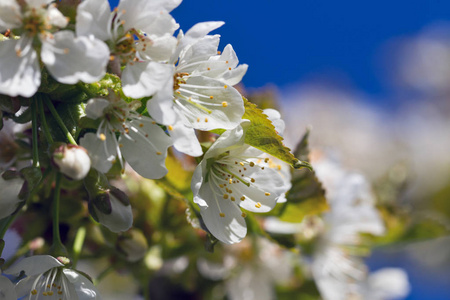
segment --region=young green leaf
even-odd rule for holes
[[[264,113],[254,104],[243,98],[244,100],[245,112],[242,119],[249,119],[251,122],[247,129],[245,139],[245,143],[263,151],[288,163],[297,169],[304,167],[312,169],[308,163],[299,161],[283,143],[283,139],[276,131],[272,123]]]

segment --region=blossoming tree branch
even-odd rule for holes
[[[375,205],[376,199],[364,178],[340,167],[338,163],[324,159],[316,164],[316,174],[311,167],[306,133],[294,153],[283,144],[284,123],[278,111],[267,107],[259,107],[242,96],[236,86],[247,72],[247,65],[240,64],[233,47],[229,44],[219,51],[220,36],[216,32],[224,22],[201,22],[184,32],[170,14],[182,0],[123,0],[113,9],[106,0],[67,1],[31,0],[0,0],[0,86],[1,142],[0,213],[0,255],[9,242],[5,235],[20,232],[20,241],[12,255],[1,261],[3,274],[0,278],[0,299],[101,299],[96,286],[109,272],[122,271],[135,278],[140,288],[135,293],[146,299],[152,295],[152,281],[159,276],[186,276],[190,287],[207,299],[214,293],[212,279],[223,284],[229,299],[248,299],[238,286],[251,274],[248,289],[259,281],[267,284],[262,290],[254,289],[254,299],[269,299],[275,295],[274,283],[284,277],[284,284],[294,277],[304,284],[304,293],[331,299],[348,299],[348,295],[371,293],[370,277],[361,258],[363,251],[347,251],[347,247],[366,248],[387,230]],[[95,276],[78,268],[79,262],[107,260],[109,265]],[[180,272],[169,266],[173,261],[187,262]],[[391,276],[406,285],[402,272],[396,271]],[[303,287],[295,284],[280,292],[278,296]],[[276,268],[282,266],[286,273],[276,276]],[[340,257],[343,265],[336,264],[333,257]],[[312,263],[307,263],[301,257],[312,257]],[[230,278],[231,269],[238,275]],[[372,236],[362,240],[361,234]]]

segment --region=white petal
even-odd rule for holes
[[[63,266],[63,264],[53,257],[49,255],[34,255],[36,256],[27,257],[23,259],[16,263],[8,269],[3,272],[7,274],[18,275],[22,271],[24,271],[26,275],[30,277],[36,275],[41,274],[51,269],[51,268]]]
[[[88,101],[86,105],[85,112],[87,117],[95,120],[104,116],[104,109],[108,107],[111,103],[107,100],[103,98],[93,98]]]
[[[216,238],[225,243],[232,244],[240,242],[245,236],[247,232],[247,228],[246,223],[241,211],[238,206],[229,200],[224,199],[213,190],[213,189],[217,188],[210,182],[204,183],[200,190],[198,195],[194,197],[194,202],[198,204],[199,198],[206,201],[208,205],[207,207],[202,206],[200,212],[203,220],[207,228]]]
[[[207,131],[219,128],[226,129],[231,129],[236,127],[241,121],[244,111],[244,107],[242,97],[237,90],[232,87],[225,85],[219,81],[203,76],[195,76],[187,78],[186,84],[180,84],[180,91],[182,98],[177,103],[177,109],[184,114],[191,124],[193,128]],[[207,109],[200,108],[194,105],[183,99],[184,97],[193,99],[191,100]]]
[[[0,198],[0,219],[7,217],[13,213],[16,209],[18,205],[22,200],[18,198],[19,193],[25,181],[20,178],[17,178],[9,180],[4,180],[0,174],[0,191],[1,189]]]
[[[178,118],[177,113],[174,108],[173,99],[173,76],[167,82],[147,103],[147,108],[150,115],[156,121],[161,124],[167,125],[174,124]]]
[[[120,149],[124,158],[137,173],[146,178],[155,179],[161,178],[167,174],[167,169],[165,166],[165,160],[167,153],[167,148],[172,145],[172,139],[157,125],[147,121],[140,123],[136,120],[134,120],[129,123],[129,136],[121,135],[118,142],[124,146]]]
[[[233,129],[225,131],[214,143],[208,150],[205,154],[204,160],[212,157],[216,157],[225,152],[230,150],[242,147],[244,143],[244,129],[242,125],[240,125]]]
[[[287,190],[284,184],[284,181],[274,169],[267,167],[262,171],[256,164],[255,167],[248,167],[244,178],[253,178],[255,182],[250,184],[250,187],[240,182],[230,186],[231,190],[239,195],[243,195],[246,199],[243,201],[239,201],[239,205],[243,208],[255,212],[268,212],[276,205],[278,197],[286,192]]]
[[[20,27],[22,23],[22,18],[21,9],[16,0],[2,0],[0,3],[0,31],[3,32],[8,29],[12,29]]]
[[[160,36],[167,34],[172,35],[175,30],[179,27],[178,25],[165,7],[171,7],[169,1],[160,1],[136,0],[122,0],[119,4],[118,11],[124,14],[120,18],[125,21],[124,28],[125,31],[135,28],[144,32]],[[163,5],[166,3],[169,5]]]
[[[133,220],[133,216],[132,212],[131,205],[124,205],[110,193],[110,199],[112,210],[111,214],[108,215],[104,214],[95,208],[100,223],[106,227],[113,232],[122,232],[127,230],[132,227]]]
[[[184,36],[180,39],[178,47],[172,58],[174,62],[182,50],[191,45],[192,45],[205,36],[210,32],[222,26],[225,22],[219,21],[217,22],[204,22],[198,23],[188,30]]]
[[[91,36],[87,37],[85,36],[75,37],[72,31],[65,30],[55,33],[53,39],[50,38],[44,39],[41,54],[41,58],[50,72],[59,82],[67,84],[74,84],[80,81],[91,83],[101,79],[106,74],[106,66],[109,60],[109,50],[105,43]]]
[[[181,120],[172,125],[173,130],[169,130],[170,137],[172,137],[175,149],[178,151],[194,157],[202,156],[203,152],[201,146],[195,133],[195,129],[185,126]]]
[[[93,133],[86,133],[80,140],[80,145],[85,148],[88,152],[89,156],[91,160],[91,166],[101,172],[105,173],[109,171],[112,166],[114,161],[117,154],[115,144],[113,139],[116,139],[116,137],[110,133],[105,134],[107,139],[103,141]]]
[[[180,59],[179,63],[177,67],[178,72],[185,72],[190,73],[200,66],[194,62],[207,61],[211,56],[215,56],[217,54],[217,50],[220,40],[220,36],[216,35],[210,36],[208,35],[199,40],[191,46],[184,49],[180,54]],[[207,66],[205,65],[198,71],[203,72],[207,71]]]
[[[101,298],[97,290],[91,281],[84,276],[77,272],[73,270],[69,269],[64,269],[63,272],[69,281],[74,287],[79,300],[100,299]]]
[[[109,20],[111,13],[109,2],[106,0],[85,0],[79,4],[77,8],[76,25],[76,32],[78,36],[88,36],[92,34],[98,39],[105,41],[111,38],[108,30],[108,26],[110,26]]]
[[[68,19],[54,6],[50,5],[47,10],[47,17],[49,21],[49,23],[60,28],[62,28],[66,27],[68,23]]]
[[[122,74],[123,91],[126,96],[134,98],[139,98],[153,95],[167,83],[173,75],[171,66],[154,62],[136,62],[132,64],[134,65],[128,64]]]
[[[0,276],[0,300],[8,300],[17,299],[17,295],[15,291],[14,284],[7,278],[1,275]]]
[[[1,93],[6,94],[13,97],[18,96],[31,97],[37,90],[40,84],[41,76],[36,52],[32,48],[31,40],[8,40],[0,43],[0,87]],[[20,56],[16,55],[18,49],[22,50]]]
[[[264,109],[263,112],[267,115],[269,120],[271,121],[275,128],[275,129],[280,136],[284,136],[283,135],[285,128],[285,122],[281,119],[281,115],[280,114],[277,110],[273,109]]]
[[[168,62],[172,54],[175,50],[177,44],[177,40],[174,36],[166,34],[165,36],[152,38],[145,37],[143,41],[139,40],[137,47],[139,53],[139,57],[144,60],[150,60],[160,62]]]
[[[410,289],[410,285],[408,281],[408,277],[405,271],[401,269],[397,268],[384,268],[370,274],[367,281],[368,285],[367,297],[370,299],[401,299],[405,297],[409,294]]]

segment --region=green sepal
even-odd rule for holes
[[[110,191],[110,193],[114,196],[125,206],[129,206],[130,204],[130,202],[128,196],[124,192],[117,188],[113,186],[111,186]]]
[[[263,111],[254,104],[243,98],[244,101],[245,111],[243,118],[251,121],[251,124],[246,128],[245,139],[245,143],[263,151],[289,164],[294,168],[309,167],[309,164],[305,164],[299,161],[283,143],[283,138],[277,133],[273,124],[263,112]]]
[[[120,78],[116,75],[108,73],[102,78],[102,79],[94,83],[90,84],[83,84],[90,93],[99,97],[105,97],[109,95],[109,90],[113,91],[117,94],[121,94],[121,82]]]
[[[97,194],[92,200],[93,205],[101,212],[104,214],[108,215],[112,213],[112,206],[111,204],[109,192],[105,191],[102,191]]]

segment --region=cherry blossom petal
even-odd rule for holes
[[[117,233],[119,232],[123,232],[127,230],[132,227],[133,221],[133,216],[132,212],[131,205],[125,205],[117,199],[114,195],[110,194],[110,201],[112,210],[111,214],[105,214],[95,208],[95,204],[94,206],[99,222],[113,232]]]
[[[123,91],[126,96],[134,98],[139,98],[153,95],[164,86],[171,79],[173,75],[171,66],[154,62],[135,62],[135,63],[127,65],[122,74]]]
[[[92,34],[98,39],[105,41],[111,38],[108,28],[110,25],[110,21],[111,11],[109,3],[107,0],[85,0],[79,4],[77,8],[76,25],[76,34],[79,36],[88,36]]]
[[[53,38],[44,39],[41,54],[41,58],[50,72],[59,82],[67,84],[74,84],[80,81],[91,83],[101,79],[106,74],[106,66],[109,60],[109,49],[103,42],[91,36],[87,37],[85,36],[75,37],[73,32],[68,30],[55,33]]]
[[[19,28],[22,24],[21,18],[22,19],[21,9],[19,5],[16,0],[2,0],[0,3],[0,31],[3,32],[9,29]]]
[[[91,166],[101,172],[105,173],[110,170],[117,155],[116,146],[114,142],[115,137],[111,132],[106,132],[105,135],[106,139],[104,140],[100,139],[95,133],[86,133],[80,140],[80,145],[85,148],[88,152],[89,156],[91,160]]]
[[[36,52],[32,48],[31,40],[22,39],[20,40],[7,40],[0,43],[0,87],[1,93],[14,97],[19,96],[30,97],[35,94],[40,84],[41,76]]]
[[[78,300],[82,300],[101,299],[100,295],[93,284],[89,279],[77,272],[73,270],[69,269],[64,269],[63,272],[65,276],[66,276],[68,280],[73,286],[75,290],[76,295],[78,296]]]
[[[167,169],[165,166],[165,160],[167,153],[167,148],[172,145],[172,140],[158,125],[154,124],[150,121],[139,123],[138,120],[132,120],[129,124],[129,133],[126,135],[121,135],[118,142],[122,145],[121,149],[123,157],[134,170],[142,176],[151,179],[157,179],[167,175]]]

